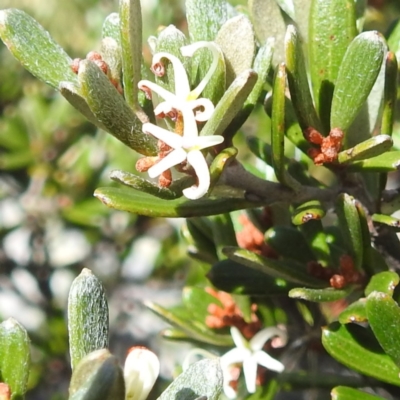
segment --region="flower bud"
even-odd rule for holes
[[[126,392],[125,400],[145,400],[153,386],[159,374],[160,364],[156,355],[145,347],[136,346],[131,348],[125,362],[124,373]]]

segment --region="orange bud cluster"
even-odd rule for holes
[[[330,131],[329,135],[325,137],[321,135],[322,134],[315,129],[309,126],[304,132],[304,136],[307,141],[313,144],[320,146],[319,150],[316,148],[312,148],[307,152],[313,160],[316,165],[322,165],[325,163],[332,163],[336,161],[342,144],[343,136],[344,136],[343,131],[338,128],[335,128]]]

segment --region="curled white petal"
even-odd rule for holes
[[[223,372],[223,389],[225,394],[228,398],[232,399],[236,398],[237,394],[235,389],[230,385],[230,382],[233,381],[237,380],[239,376],[235,370],[231,367],[222,370]]]
[[[184,371],[188,369],[190,365],[194,362],[196,362],[192,360],[195,359],[199,356],[203,358],[208,358],[213,359],[217,358],[217,356],[210,352],[206,350],[199,348],[195,348],[191,350],[190,350],[187,355],[186,355],[182,364],[182,370]]]
[[[175,133],[169,131],[151,123],[144,123],[141,130],[145,133],[150,134],[162,141],[173,148],[178,148],[182,146],[182,137]]]
[[[153,82],[146,80],[142,80],[138,82],[138,87],[140,90],[144,90],[149,89],[153,92],[157,93],[160,96],[165,100],[171,102],[176,103],[176,96],[172,93],[160,86]]]
[[[250,341],[250,345],[253,351],[261,350],[266,342],[273,337],[277,336],[281,338],[284,342],[286,345],[287,340],[287,336],[286,332],[276,327],[268,327],[256,333]]]
[[[225,380],[223,386],[224,394],[230,399],[235,399],[237,395],[234,389],[229,385],[229,381],[225,382]]]
[[[183,190],[182,193],[188,198],[193,200],[198,199],[204,196],[207,192],[209,188],[210,184],[210,175],[207,163],[205,159],[203,154],[199,150],[190,151],[187,155],[187,160],[194,169],[198,179],[198,186],[194,185],[188,188]]]
[[[153,386],[159,374],[160,368],[160,364],[156,355],[148,349],[141,347],[133,347],[126,358],[124,369],[124,377],[126,389],[126,393],[125,400],[145,400]]]
[[[221,51],[215,42],[200,41],[187,46],[182,47],[181,50],[182,55],[190,57],[193,56],[194,52],[201,48],[207,48],[211,51],[212,55],[212,62],[210,67],[206,74],[196,88],[191,91],[189,95],[188,99],[197,99],[202,92],[216,70],[218,65],[219,59],[223,57]]]
[[[254,355],[255,362],[259,364],[270,370],[278,372],[282,372],[285,368],[283,364],[277,360],[268,355],[266,352],[262,351],[257,351]]]
[[[210,99],[204,98],[198,98],[200,99],[192,100],[189,102],[190,106],[195,112],[195,117],[196,121],[203,122],[208,120],[212,115],[215,109],[214,105],[213,104]]]
[[[162,58],[168,59],[172,64],[174,73],[175,89],[175,95],[180,98],[185,99],[190,91],[190,87],[186,71],[184,67],[182,62],[175,56],[171,54],[164,52],[159,52],[154,55],[152,61],[153,65],[160,62]]]
[[[179,164],[185,160],[188,154],[181,148],[179,148],[174,150],[165,157],[163,158],[150,168],[149,167],[148,173],[151,178],[154,178],[160,175],[167,170],[174,166]]]
[[[159,103],[154,110],[154,114],[157,116],[159,116],[162,114],[166,114],[170,113],[173,109],[172,105],[168,102],[166,101],[162,101],[164,102]]]

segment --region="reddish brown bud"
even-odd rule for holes
[[[336,274],[331,277],[330,282],[331,287],[335,288],[336,289],[341,289],[346,285],[346,281],[344,277],[342,275]]]
[[[164,76],[165,72],[165,68],[163,64],[160,62],[156,63],[155,63],[151,66],[151,70],[157,77],[161,77]]]
[[[91,51],[86,55],[86,59],[93,61],[103,60],[101,54],[95,51]]]
[[[73,59],[71,63],[71,67],[72,71],[76,74],[78,74],[79,69],[79,65],[82,60],[80,58],[76,58],[74,59]]]
[[[103,60],[94,60],[94,62],[103,72],[103,73],[107,75],[108,73],[108,67],[107,63]]]
[[[321,145],[324,138],[319,131],[318,132],[315,128],[309,127],[303,132],[305,139],[311,143]]]
[[[158,159],[158,157],[143,157],[136,162],[136,167],[137,171],[142,172],[147,172],[149,168],[150,168],[155,164]]]
[[[159,177],[158,183],[160,187],[168,187],[171,185],[172,181],[172,174],[170,170],[167,170],[163,172]]]

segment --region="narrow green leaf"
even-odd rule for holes
[[[284,39],[286,28],[286,23],[281,10],[276,1],[254,0],[249,0],[248,7],[254,27],[257,38],[260,43],[265,43],[266,40],[271,37],[275,38],[275,49],[273,57],[273,63],[275,65],[284,61]]]
[[[187,219],[186,224],[182,226],[181,230],[181,234],[185,240],[188,245],[188,254],[192,257],[209,264],[212,264],[218,261],[216,249],[211,237],[211,230],[207,230],[206,232],[202,229],[204,224],[202,222],[205,217],[198,217]]]
[[[92,62],[85,60],[80,63],[79,70],[80,93],[87,102],[91,110],[96,117],[107,129],[113,135],[129,147],[144,155],[153,155],[157,153],[156,140],[150,135],[145,135],[141,129],[141,122],[127,104],[117,90],[111,83],[105,74]]]
[[[59,90],[61,94],[65,97],[67,101],[83,115],[93,124],[101,129],[107,131],[107,129],[96,117],[91,110],[87,102],[79,92],[79,88],[74,84],[70,82],[61,82],[59,86]]]
[[[216,247],[219,260],[225,259],[226,257],[222,250],[226,246],[237,246],[236,233],[229,213],[225,213],[208,217],[211,223],[213,242]]]
[[[398,170],[400,163],[400,151],[389,151],[385,153],[375,157],[360,161],[355,162],[350,164],[345,167],[348,172],[380,172],[385,173]]]
[[[322,329],[322,343],[327,352],[338,361],[350,368],[363,374],[393,385],[400,386],[400,380],[399,376],[400,370],[389,356],[383,353],[377,342],[373,343],[373,338],[368,335],[366,329],[354,324],[341,325],[336,322]]]
[[[265,241],[270,246],[281,256],[285,258],[289,258],[295,260],[305,263],[309,262],[315,259],[313,253],[311,252],[308,244],[299,230],[292,227],[280,226],[274,226],[265,232]]]
[[[295,190],[299,188],[300,185],[290,176],[286,169],[285,160],[284,135],[285,135],[285,99],[286,83],[287,77],[285,64],[281,63],[278,67],[275,74],[273,88],[271,135],[272,159],[272,164],[277,178],[279,182]]]
[[[110,173],[110,178],[115,181],[137,190],[148,193],[159,198],[169,200],[174,199],[181,196],[182,194],[177,193],[167,188],[160,187],[156,184],[152,182],[146,180],[134,174],[127,172],[119,170],[115,170]]]
[[[365,251],[364,250],[364,255],[366,263],[366,271],[370,274],[377,274],[381,272],[384,272],[389,270],[389,268],[385,259],[384,255],[375,248],[371,246]]]
[[[313,200],[302,204],[295,209],[292,216],[292,223],[295,225],[301,225],[311,220],[320,220],[325,216],[326,212],[324,205],[319,201],[317,200]]]
[[[261,160],[265,162],[267,165],[272,166],[272,150],[271,145],[258,138],[258,137],[251,136],[247,138],[247,143],[252,153]]]
[[[232,260],[237,262],[273,277],[283,279],[293,283],[318,288],[325,287],[327,283],[309,275],[305,265],[291,260],[278,260],[266,258],[247,250],[234,247],[224,247],[224,253]]]
[[[252,25],[248,18],[242,14],[239,15],[228,20],[222,26],[217,35],[215,41],[220,47],[223,53],[226,64],[226,86],[228,86],[232,83],[234,79],[244,71],[252,68],[253,61],[255,54],[256,46],[254,33]],[[231,40],[234,36],[235,40]]]
[[[310,248],[313,253],[316,260],[323,266],[327,266],[332,265],[332,261],[326,233],[325,234],[324,228],[321,221],[317,219],[313,219],[299,226],[300,230],[304,236]]]
[[[303,132],[298,122],[291,100],[286,96],[285,103],[285,123],[286,131],[285,133],[288,139],[298,148],[306,155],[308,155],[308,150],[312,147],[310,143],[304,138]],[[264,103],[264,108],[267,114],[271,117],[272,113],[272,96],[267,97]]]
[[[272,58],[275,46],[275,42],[274,38],[268,38],[265,43],[259,49],[256,55],[252,69],[256,72],[258,76],[257,81],[254,87],[245,103],[245,107],[249,105],[255,105],[260,98],[262,93],[270,71],[272,66]]]
[[[107,187],[97,189],[93,195],[109,207],[120,210],[153,217],[189,217],[214,215],[241,209],[257,207],[257,203],[252,202],[241,198],[228,198],[189,200],[185,198],[181,198],[172,200],[162,200],[149,194],[132,189]]]
[[[295,8],[294,4],[292,0],[276,0],[276,1],[279,6],[290,18],[294,20],[295,16]]]
[[[400,228],[400,220],[397,218],[388,215],[380,214],[373,214],[371,217],[372,221],[382,224],[384,224],[396,229],[397,232]]]
[[[388,39],[388,44],[390,51],[394,52],[395,53],[397,58],[399,58],[400,52],[400,21],[397,21],[392,30]]]
[[[218,32],[222,26],[228,19],[228,10],[226,1],[222,0],[186,0],[185,4],[188,26],[191,41],[194,42],[203,40],[208,41],[214,41]]]
[[[400,366],[400,343],[398,339],[400,336],[400,309],[397,303],[392,299],[391,295],[385,293],[374,291],[367,297],[366,307],[368,322],[378,341],[384,350],[393,360],[397,366]]]
[[[138,110],[138,83],[141,77],[142,43],[142,22],[140,0],[119,0],[120,30],[122,54],[123,79],[125,100],[132,110]]]
[[[212,162],[210,166],[210,186],[209,191],[211,194],[213,189],[217,183],[225,167],[236,158],[238,151],[235,147],[227,147],[220,152],[215,158]]]
[[[309,0],[293,0],[294,7],[295,11],[294,20],[300,32],[301,36],[305,43],[308,43],[308,36],[310,11],[312,2]]]
[[[273,278],[257,270],[248,267],[242,264],[229,260],[222,260],[222,261],[215,263],[207,274],[207,277],[216,288],[231,293],[247,295],[251,295],[272,296],[282,294],[287,294],[288,290],[294,285],[288,284],[285,280],[278,278]]]
[[[304,130],[311,127],[321,131],[321,124],[317,115],[313,102],[309,86],[301,40],[298,33],[293,25],[289,25],[285,37],[286,64],[288,80],[292,103],[298,119],[301,128]]]
[[[318,115],[323,125],[325,135],[334,127],[329,125],[332,99],[340,65],[349,44],[357,34],[356,24],[355,3],[353,0],[312,0],[309,21],[309,61],[314,98]]]
[[[360,220],[355,202],[356,201],[353,197],[346,194],[342,194],[338,196],[336,204],[336,211],[338,216],[340,229],[341,229],[345,244],[349,253],[353,259],[355,267],[357,270],[361,271],[363,259],[363,238]]]
[[[384,96],[382,122],[381,131],[383,134],[392,135],[393,126],[394,120],[394,116],[396,107],[398,80],[398,64],[396,56],[393,52],[388,52],[387,57],[386,55],[385,73]]]
[[[377,157],[382,154],[388,152],[392,146],[393,142],[390,136],[386,135],[377,135],[349,149],[343,151],[338,154],[338,160],[339,164],[343,164],[350,163],[361,160]]]
[[[121,43],[120,22],[120,17],[118,13],[114,12],[114,13],[109,14],[106,18],[103,23],[102,30],[102,37],[104,38],[109,37],[113,39],[119,44]]]
[[[258,102],[264,102],[263,95],[265,87],[272,64],[272,57],[274,49],[275,40],[273,38],[269,38],[263,46],[261,46],[257,53],[253,66],[253,70],[257,73],[257,80],[253,88],[245,101],[243,106],[239,113],[234,118],[225,131],[225,138],[231,138],[237,132],[249,116]]]
[[[114,85],[118,84],[121,85],[122,65],[122,53],[121,48],[117,41],[109,37],[107,37],[102,39],[101,46],[101,52],[103,60],[107,63],[108,69],[108,73]]]
[[[329,302],[339,300],[344,298],[352,292],[352,288],[348,287],[345,289],[335,289],[330,287],[323,289],[318,289],[296,288],[289,291],[289,297],[299,299],[315,302]]]
[[[376,274],[372,277],[365,290],[365,296],[369,296],[373,291],[381,292],[386,294],[392,296],[395,288],[399,282],[399,275],[392,271],[383,271],[383,272]]]
[[[191,337],[180,329],[172,328],[163,329],[160,333],[163,338],[170,340],[181,341],[179,340],[186,341],[190,341]]]
[[[191,337],[192,339],[218,346],[231,346],[233,343],[232,339],[230,335],[218,334],[216,333],[205,325],[205,321],[201,323],[190,320],[190,318],[181,317],[178,313],[172,310],[169,310],[155,303],[146,301],[144,304],[154,313],[175,327],[180,329]]]
[[[349,387],[342,386],[338,386],[333,388],[331,392],[331,399],[334,400],[385,400],[384,398],[379,396],[373,395],[364,391],[356,389]]]
[[[118,13],[110,13],[104,21],[102,29],[102,33],[101,52],[103,60],[107,63],[109,74],[115,85],[117,83],[121,85],[122,69],[122,53],[121,40],[120,17]]]
[[[174,381],[161,395],[157,400],[193,400],[207,398],[207,400],[218,400],[222,392],[223,384],[223,375],[219,360],[218,358],[214,359],[207,359],[199,361],[193,364],[179,376]]]
[[[216,106],[214,112],[201,131],[201,135],[223,135],[225,130],[233,119],[240,111],[242,107],[257,81],[257,74],[252,70],[246,70],[239,75],[232,83]],[[229,146],[230,144],[225,139],[224,145]]]
[[[0,37],[6,45],[15,58],[19,60],[25,68],[39,79],[57,89],[61,81],[68,81],[76,83],[77,79],[71,68],[71,59],[64,51],[50,36],[39,23],[23,11],[15,9],[0,10]]]
[[[347,131],[365,102],[373,86],[381,68],[386,47],[383,37],[376,31],[368,31],[360,34],[352,41],[347,50],[340,67],[333,95],[331,115],[331,128],[340,128],[343,132]],[[346,138],[346,147],[357,144],[352,138]]]
[[[370,221],[367,216],[366,211],[362,204],[360,202],[356,202],[355,204],[359,217],[361,232],[362,236],[363,252],[363,267],[368,274],[372,275],[377,272],[377,268],[375,254],[370,250],[372,249],[371,240],[370,225]]]
[[[184,287],[182,291],[182,300],[184,305],[190,312],[193,316],[193,319],[200,322],[205,323],[207,318],[210,314],[208,311],[208,307],[210,304],[214,304],[222,308],[222,303],[216,297],[209,293],[203,288],[197,287]]]
[[[125,386],[123,373],[116,356],[111,355],[107,349],[99,349],[88,354],[78,364],[73,372],[70,384],[69,391],[70,396],[68,400],[125,400]]]
[[[9,386],[11,393],[11,400],[22,400],[26,392],[31,363],[30,348],[30,341],[26,331],[14,318],[9,318],[0,324],[0,381],[5,383]]]
[[[341,324],[353,323],[357,323],[367,322],[368,319],[365,305],[366,305],[366,298],[361,298],[348,306],[345,310],[341,312],[338,319]]]
[[[101,283],[95,275],[88,269],[84,268],[79,276],[73,282],[70,289],[68,300],[68,324],[71,364],[72,370],[76,367],[82,358],[86,355],[95,350],[106,348],[108,347],[109,324],[108,307],[104,289]]]

